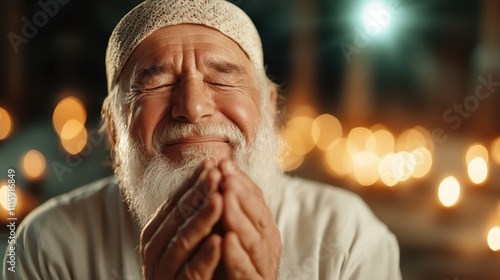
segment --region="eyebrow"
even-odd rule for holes
[[[227,74],[232,74],[238,76],[242,76],[246,74],[246,70],[242,67],[232,63],[225,61],[222,62],[210,60],[203,64],[205,64],[207,68],[214,70],[220,73]],[[140,84],[144,83],[148,79],[166,73],[168,69],[172,69],[174,65],[161,64],[163,65],[156,65],[137,70],[134,81]]]
[[[225,61],[221,62],[214,61],[210,60],[212,61],[208,61],[205,63],[207,67],[208,68],[224,74],[231,74],[238,75],[238,76],[246,74],[246,72],[244,68],[235,64],[228,62]]]
[[[144,68],[137,71],[135,77],[135,83],[143,83],[149,78],[157,76],[166,73],[168,69],[172,68],[172,65],[167,65],[163,64],[165,65],[157,65]]]

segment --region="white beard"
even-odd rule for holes
[[[251,147],[247,145],[244,137],[240,130],[232,123],[224,125],[218,124],[196,124],[178,123],[172,127],[165,128],[159,133],[155,132],[153,138],[154,156],[146,158],[142,144],[133,140],[127,132],[120,133],[115,155],[118,163],[115,172],[118,183],[124,194],[127,203],[142,229],[145,226],[157,209],[164,201],[172,196],[186,179],[190,177],[203,160],[217,157],[213,148],[209,146],[187,148],[181,151],[182,157],[182,162],[172,162],[161,153],[161,143],[166,143],[173,139],[185,137],[191,135],[223,135],[229,138],[229,143],[232,149],[232,159],[253,181],[262,190],[266,203],[275,214],[282,197],[282,169],[279,154],[284,145],[273,126],[271,116],[264,117]]]

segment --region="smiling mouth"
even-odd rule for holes
[[[229,144],[229,140],[228,139],[224,137],[198,136],[193,136],[191,137],[184,138],[176,140],[175,140],[166,144],[165,147],[170,147],[178,145],[195,145],[214,144],[223,144],[221,143]]]

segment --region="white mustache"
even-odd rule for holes
[[[205,136],[218,137],[227,139],[230,145],[234,147],[238,145],[246,145],[245,137],[237,126],[232,123],[200,123],[196,124],[186,123],[173,123],[175,124],[159,129],[161,130],[155,130],[153,137],[153,144],[157,151],[161,151],[162,147],[174,143],[181,141],[183,139],[195,136],[201,137]]]

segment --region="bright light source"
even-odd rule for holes
[[[322,150],[325,151],[332,147],[339,141],[342,136],[342,127],[340,121],[335,117],[331,115],[327,114],[323,114],[314,119],[312,127],[312,136],[317,147]]]
[[[448,207],[452,206],[458,201],[460,194],[460,185],[456,178],[452,176],[449,176],[442,180],[442,181],[439,186],[438,193],[438,195],[439,199],[443,206]]]
[[[86,110],[82,102],[78,98],[70,96],[63,99],[59,102],[54,110],[53,117],[53,125],[54,129],[58,135],[61,135],[61,132],[64,126],[70,119],[74,119],[83,124],[85,124],[87,116]]]
[[[469,162],[468,167],[468,173],[469,177],[473,183],[478,184],[479,184],[483,183],[486,179],[488,175],[488,165],[485,159],[479,156],[474,158]]]
[[[8,197],[9,189],[7,185],[8,184],[3,184],[0,188],[0,204],[5,210],[9,210],[10,206],[8,202]]]
[[[417,160],[415,157],[415,155],[408,152],[403,151],[403,152],[396,153],[392,159],[392,168],[394,176],[401,182],[408,180],[412,176],[416,169],[417,164]]]
[[[299,116],[291,119],[287,122],[285,131],[284,132],[285,139],[292,152],[298,155],[304,155],[313,149],[315,145],[312,133],[313,122],[313,118],[305,116]]]
[[[392,16],[390,11],[387,6],[382,3],[378,2],[370,2],[365,8],[363,12],[362,18],[364,27],[366,32],[371,36],[375,36],[381,33],[386,30],[389,25],[391,21]]]
[[[493,143],[492,142],[491,151],[492,157],[497,164],[500,164],[500,137],[496,138],[498,139],[495,139]]]
[[[304,160],[304,155],[298,155],[291,152],[289,152],[284,158],[284,171],[288,172],[291,171],[292,171],[300,167],[302,164]]]
[[[61,143],[64,149],[69,153],[75,155],[81,152],[87,143],[87,131],[82,123],[74,119],[69,119],[64,125],[60,133],[60,137]]]
[[[352,129],[349,133],[347,137],[347,150],[350,156],[354,157],[357,153],[368,150],[367,149],[368,140],[372,137],[373,134],[372,131],[367,128],[363,127],[357,127]]]
[[[472,145],[468,148],[466,156],[466,163],[469,164],[473,159],[477,157],[482,157],[487,163],[489,159],[489,155],[488,151],[485,146],[484,146],[480,144],[475,144],[473,145]]]
[[[409,152],[420,147],[425,147],[427,142],[428,142],[425,137],[421,131],[415,128],[411,128],[403,132],[399,137],[397,141],[397,150],[400,151],[407,151]]]
[[[431,153],[427,148],[423,147],[419,147],[411,152],[411,154],[415,156],[416,162],[416,167],[415,172],[411,175],[415,178],[421,178],[428,174],[428,173],[431,169],[433,161],[432,155]]]
[[[367,140],[366,148],[381,157],[385,156],[386,154],[394,152],[395,142],[394,136],[387,130],[383,129],[374,131]]]
[[[347,152],[347,139],[342,138],[331,148],[325,152],[324,157],[324,162],[328,170],[332,175],[337,176],[344,176],[348,174],[352,169],[352,162]]]
[[[489,232],[488,233],[487,239],[488,245],[492,251],[496,251],[500,250],[500,227],[494,226],[496,227],[491,228]]]
[[[46,161],[43,155],[39,151],[35,150],[29,150],[24,156],[22,160],[22,170],[25,176],[30,180],[36,181],[41,179],[45,173],[46,167]]]
[[[379,168],[378,168],[380,179],[384,184],[390,187],[392,187],[399,183],[399,180],[396,176],[393,171],[392,164],[393,159],[395,155],[394,153],[390,153],[385,156],[382,159],[379,164]]]
[[[374,184],[379,179],[379,175],[378,168],[380,160],[378,156],[375,153],[367,151],[363,151],[356,154],[353,158],[353,170],[354,176],[360,185],[365,186],[369,186]]]
[[[286,142],[287,147],[289,148],[291,153],[298,155],[303,155],[307,154],[310,150],[305,144],[302,135],[298,132],[292,129],[288,129],[283,130],[283,135]]]
[[[12,122],[13,124],[12,119],[9,113],[5,109],[1,108],[0,109],[0,140],[6,139],[11,133],[13,127]]]

